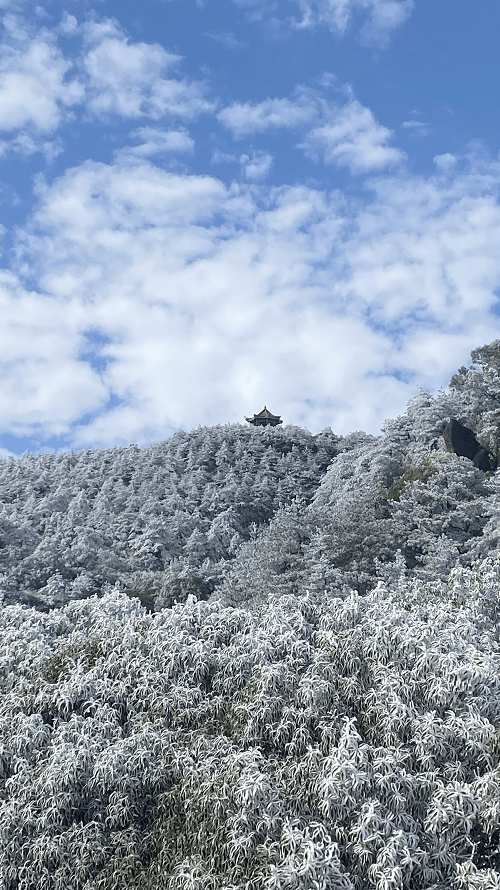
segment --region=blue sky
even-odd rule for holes
[[[265,404],[289,422],[317,431],[328,425],[341,434],[358,428],[377,433],[384,419],[402,412],[419,387],[436,392],[477,346],[499,337],[500,235],[499,4],[490,0],[475,4],[461,0],[220,0],[100,0],[49,0],[42,8],[21,0],[0,0],[2,23],[0,67],[0,196],[1,207],[0,454],[151,442],[200,424],[239,422]]]

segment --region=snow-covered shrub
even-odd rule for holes
[[[119,589],[45,613],[12,605],[1,609],[0,790],[0,875],[6,890],[68,886],[80,890],[134,887],[155,890],[192,886],[231,890],[284,890],[393,888],[494,888],[500,857],[497,838],[500,825],[500,658],[495,622],[482,600],[483,589],[491,601],[500,589],[492,564],[477,572],[457,569],[447,583],[401,578],[392,586],[381,583],[365,596],[277,595],[256,613],[194,598],[153,615]]]

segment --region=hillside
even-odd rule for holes
[[[164,605],[191,592],[204,596],[213,590],[225,565],[259,526],[267,524],[279,508],[298,498],[309,502],[331,460],[338,452],[339,437],[328,430],[318,436],[294,427],[256,429],[237,424],[177,433],[171,439],[142,450],[136,446],[34,457],[27,453],[20,460],[0,461],[0,565],[5,602],[19,601],[45,608],[101,592],[105,585],[120,583],[130,594],[142,597],[151,609],[157,599]]]
[[[151,447],[23,457],[0,465],[2,591],[0,659],[0,882],[2,890],[428,890],[500,888],[500,651],[499,474],[447,449],[443,433],[452,418],[472,430],[494,466],[500,455],[500,340],[473,352],[471,368],[462,368],[436,397],[421,392],[401,417],[387,422],[379,438],[358,432],[342,438],[328,429],[316,436],[295,427],[255,429],[237,425],[202,428]]]

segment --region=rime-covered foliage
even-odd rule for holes
[[[251,429],[233,425],[180,434],[159,446],[23,458],[3,463],[0,487],[3,504],[1,531],[4,599],[0,617],[0,889],[9,890],[500,890],[500,471],[485,474],[466,459],[446,452],[441,431],[452,416],[470,427],[497,459],[500,451],[500,341],[473,352],[473,365],[453,376],[449,391],[414,398],[403,416],[387,422],[380,438],[357,433],[341,438],[327,429],[317,437],[295,427]]]
[[[0,740],[0,873],[4,890],[199,890],[325,890],[499,888],[500,766],[500,685],[498,636],[488,600],[499,594],[499,568],[487,563],[474,572],[454,569],[447,583],[412,581],[346,597],[277,596],[257,613],[194,599],[152,615],[118,589],[44,613],[16,605],[2,609]]]
[[[157,599],[163,606],[192,592],[205,597],[214,587],[225,561],[229,561],[254,528],[269,521],[279,507],[297,498],[309,500],[341,441],[330,429],[317,436],[295,427],[254,429],[237,424],[177,433],[169,440],[148,448],[131,447],[35,456],[26,453],[20,460],[0,460],[0,568],[5,601],[50,606],[99,592],[105,583],[120,582],[125,589],[152,605]]]

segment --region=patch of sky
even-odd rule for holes
[[[88,330],[83,333],[83,344],[80,353],[80,359],[88,363],[98,374],[102,374],[112,360],[112,356],[106,355],[105,348],[113,341],[108,335],[96,330]]]
[[[59,136],[61,151],[57,156],[47,162],[39,152],[26,156],[8,152],[2,160],[0,175],[0,204],[4,219],[8,217],[9,225],[2,244],[4,250],[3,265],[10,261],[7,251],[15,246],[18,227],[25,224],[36,204],[36,193],[41,184],[48,187],[71,167],[76,167],[88,160],[112,164],[114,152],[126,142],[130,128],[130,123],[125,124],[121,121],[109,122],[103,132],[102,122],[74,120],[61,126]]]
[[[106,402],[94,411],[85,413],[70,424],[70,433],[68,433],[67,440],[72,441],[73,436],[76,431],[89,425],[98,418],[108,413],[114,409],[127,405],[126,399],[120,398],[116,393],[111,393]],[[52,445],[53,439],[50,440]]]
[[[409,336],[412,329],[421,329],[426,327],[430,330],[438,326],[436,319],[427,306],[415,307],[412,311],[406,312],[402,310],[396,318],[387,317],[389,313],[384,306],[384,301],[382,296],[375,306],[367,306],[364,313],[364,317],[371,330],[379,334],[385,335],[397,349],[398,343],[401,347]]]
[[[0,433],[0,456],[5,458],[11,455],[18,457],[27,452],[34,455],[49,453],[58,454],[72,449],[74,433],[77,429],[85,426],[114,408],[124,405],[125,401],[112,393],[104,406],[99,409],[81,416],[71,424],[66,435],[46,435],[41,427],[33,426],[33,432],[31,436],[17,435],[10,433]]]
[[[434,155],[463,148],[470,140],[479,136],[494,146],[500,145],[500,120],[496,110],[500,62],[497,45],[500,26],[500,5],[492,0],[486,0],[481,6],[481,13],[467,0],[444,0],[438,4],[416,3],[409,24],[395,32],[390,45],[373,66],[373,78],[363,81],[361,99],[378,113],[386,125],[395,129],[407,120],[420,120],[428,123],[429,131],[423,140],[412,139],[411,129],[399,130],[398,137],[403,147],[411,151],[414,166],[427,167]],[[381,89],[380,74],[385,79],[385,88]],[[425,61],[421,56],[425,46]]]
[[[0,173],[0,208],[2,219],[9,223],[3,234],[1,245],[2,251],[0,258],[0,264],[5,267],[10,267],[12,263],[12,253],[18,238],[18,227],[24,226],[33,206],[33,180],[40,168],[40,159],[33,156],[25,158],[14,155],[3,158]]]
[[[495,289],[494,292],[495,297],[495,301],[496,302],[492,303],[491,310],[493,314],[500,317],[500,289]]]
[[[20,436],[5,433],[0,435],[0,457],[7,457],[8,453],[18,458],[27,452],[34,455],[49,453],[59,453],[70,449],[70,438],[67,436],[52,436],[48,439],[42,435]]]
[[[336,405],[336,400],[321,400],[317,398],[310,396],[312,397],[305,397],[301,398],[301,402],[305,404],[310,409],[314,411],[325,411],[329,409],[333,410]],[[304,411],[304,417],[306,416]]]
[[[367,375],[373,377],[383,377],[390,376],[405,384],[411,385],[415,383],[416,376],[414,371],[407,370],[393,366],[385,367],[382,372],[377,372]]]

